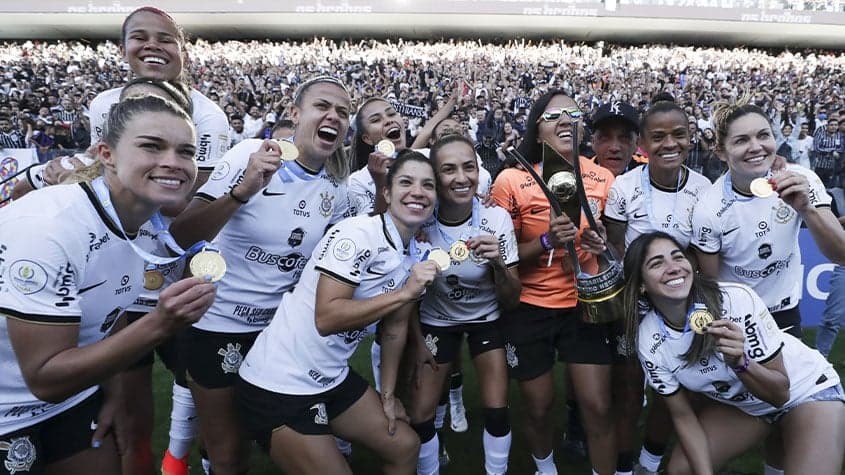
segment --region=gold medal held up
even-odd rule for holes
[[[222,279],[226,272],[227,268],[225,260],[220,253],[215,251],[204,250],[194,255],[189,264],[189,268],[193,276],[211,276],[211,282],[216,282]]]
[[[712,323],[714,320],[713,316],[705,309],[695,309],[689,316],[689,326],[696,334],[704,334],[704,330],[708,324]]]
[[[443,272],[449,269],[451,261],[450,255],[445,251],[441,249],[434,249],[428,254],[427,260],[434,261],[437,265],[440,271]]]
[[[773,188],[768,179],[763,177],[759,177],[754,179],[750,184],[750,190],[753,195],[760,198],[765,198],[769,196],[773,193]]]
[[[286,140],[278,140],[277,142],[281,150],[281,161],[290,161],[294,160],[298,158],[299,152],[297,147],[293,143]]]
[[[462,262],[466,260],[469,256],[469,249],[466,243],[462,240],[458,240],[451,245],[449,251],[449,256],[453,259],[458,262]]]
[[[395,147],[393,143],[387,139],[383,139],[376,144],[375,149],[379,152],[388,157],[392,157],[395,152]]]
[[[164,282],[164,278],[163,274],[159,271],[155,270],[146,270],[144,273],[144,288],[147,290],[158,290],[163,286]]]

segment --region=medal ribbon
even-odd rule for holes
[[[728,171],[725,175],[724,185],[723,190],[724,197],[728,200],[738,201],[743,202],[753,200],[756,196],[749,197],[745,197],[737,193],[733,190],[732,181],[730,171]],[[771,170],[765,176],[766,179],[771,178]]]
[[[389,212],[389,211],[382,214],[386,226],[391,237],[395,242],[399,243],[402,248],[400,252],[404,254],[404,245],[400,234]],[[417,247],[415,238],[413,237],[409,240],[408,255],[404,256],[406,261],[410,259],[411,265],[426,259],[428,254],[427,252],[424,257],[419,255],[419,252]],[[410,269],[409,265],[406,269]]]
[[[284,183],[290,183],[294,181],[292,174],[303,181],[310,181],[321,177],[323,169],[323,167],[315,174],[310,173],[304,169],[302,165],[296,160],[291,160],[289,161],[283,161],[280,167],[277,171],[277,174]],[[293,143],[293,137],[285,141]]]
[[[682,335],[676,338],[672,337],[665,324],[663,315],[655,308],[655,311],[658,316],[658,324],[662,333],[667,339],[678,340],[682,338],[691,331],[689,321],[689,317],[695,310],[706,310],[706,306],[700,303],[696,303],[691,305],[687,312],[684,329],[681,331]]]
[[[462,232],[459,241],[465,241],[478,234],[480,229],[479,222],[480,206],[478,198],[473,198],[469,231]],[[444,230],[435,211],[435,224],[443,240],[450,246],[455,243],[456,240],[452,239]]]
[[[138,247],[133,240],[129,239],[121,223],[111,200],[108,188],[103,177],[99,177],[90,182],[98,200],[108,216],[113,222],[135,253],[145,261],[155,265],[165,265],[176,261],[188,255],[193,255],[209,245],[206,241],[198,241],[186,251],[178,244],[169,232],[160,213],[157,210],[149,220],[153,226],[157,236],[178,256],[174,257],[163,257],[152,254]]]
[[[652,194],[652,189],[650,177],[648,173],[649,164],[645,164],[641,172],[641,186],[644,195],[647,214],[648,214],[649,222],[654,231],[660,231],[659,224],[653,209]],[[678,220],[677,216],[675,215],[679,192],[683,174],[683,168],[678,171],[678,177],[673,201],[672,214],[672,220]]]

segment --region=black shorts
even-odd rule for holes
[[[466,334],[470,352],[472,359],[482,353],[492,350],[504,348],[505,342],[497,321],[483,323],[463,324],[448,326],[433,326],[421,323],[421,329],[428,348],[432,353],[438,364],[452,363],[459,353],[464,334]]]
[[[181,347],[181,359],[185,366],[186,380],[194,382],[207,389],[234,387],[238,380],[237,374],[244,357],[253,345],[260,331],[247,333],[227,333],[206,331],[192,327],[185,332],[183,343]]]
[[[155,354],[158,354],[159,358],[165,366],[176,378],[184,380],[184,368],[180,361],[178,345],[180,344],[179,340],[183,332],[169,338],[139,359],[128,367],[129,370],[151,366],[153,365]],[[144,312],[132,312],[126,311],[127,324],[130,324],[148,314]]]
[[[801,339],[803,335],[800,312],[798,306],[797,306],[790,309],[778,311],[772,313],[773,318],[780,329],[786,329],[785,332],[794,336],[799,339]]]
[[[558,361],[580,364],[612,364],[614,360],[614,345],[611,340],[609,328],[606,324],[588,324],[580,321],[580,307],[561,309],[549,309],[521,303],[517,308],[505,313],[501,319],[501,328],[506,344],[506,356],[510,377],[519,381],[531,380],[551,370],[554,364],[556,351]]]
[[[351,368],[346,378],[337,386],[325,392],[312,395],[287,395],[266,390],[239,378],[236,393],[236,401],[241,419],[248,433],[265,451],[269,451],[272,433],[279,428],[288,427],[301,434],[312,435],[320,435],[331,434],[330,421],[340,415],[362,398],[369,386],[367,382]]]
[[[0,456],[4,459],[0,466],[0,475],[24,472],[28,474],[42,474],[46,466],[70,457],[90,448],[95,425],[103,400],[103,393],[98,391],[77,405],[61,413],[46,420],[15,432],[0,436]]]

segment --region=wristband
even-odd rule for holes
[[[245,200],[237,197],[234,193],[234,186],[229,192],[228,194],[230,198],[237,202],[241,204],[247,204],[249,200],[247,199]]]
[[[539,238],[542,248],[546,251],[551,251],[554,247],[551,242],[548,232],[544,232],[546,233],[541,234]]]
[[[736,367],[732,367],[733,372],[738,375],[746,372],[749,366],[750,361],[748,357],[744,357],[744,363],[740,366]]]

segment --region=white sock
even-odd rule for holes
[[[417,467],[417,475],[439,475],[439,440],[436,433],[435,436],[430,440],[421,444],[420,449]]]
[[[775,468],[767,464],[764,464],[764,475],[784,475],[784,471],[780,469]]]
[[[380,393],[380,369],[381,363],[380,359],[381,353],[381,348],[379,342],[373,341],[371,348],[371,362],[372,368],[376,391]]]
[[[488,475],[502,475],[507,473],[509,452],[512,440],[512,434],[510,431],[505,435],[500,437],[496,437],[488,433],[486,429],[483,432],[483,445],[485,457],[485,469]]]
[[[639,458],[639,464],[645,469],[649,471],[658,472],[662,459],[662,455],[656,455],[651,453],[643,447],[641,450]]]
[[[458,407],[463,405],[463,399],[462,395],[463,387],[462,385],[457,388],[449,390],[449,401],[450,405]]]
[[[196,410],[190,390],[177,384],[174,381],[172,389],[172,407],[168,449],[175,458],[180,459],[190,452],[192,444],[197,432],[196,415]]]
[[[444,403],[443,405],[438,405],[435,412],[434,425],[436,430],[440,430],[443,428],[445,417],[447,407]]]
[[[202,458],[201,462],[203,473],[204,471],[205,475],[210,475],[211,468],[211,464],[209,459],[205,458]]]
[[[351,442],[341,438],[335,437],[336,446],[341,453],[345,456],[350,456],[352,452],[352,446]]]
[[[534,461],[538,471],[544,475],[556,475],[558,474],[556,466],[554,462],[554,452],[552,451],[548,456],[543,459],[539,459],[532,454],[532,457]]]
[[[633,471],[627,471],[623,472],[617,471],[616,470],[615,475],[633,475]]]

